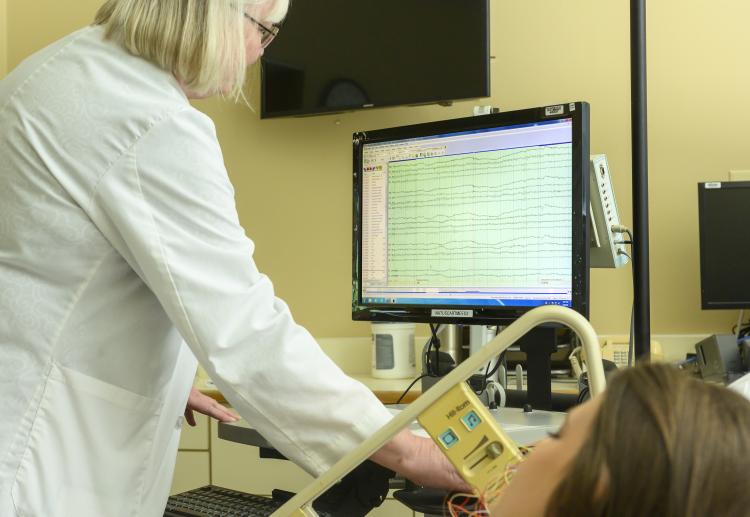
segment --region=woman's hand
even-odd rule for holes
[[[210,397],[203,394],[193,387],[190,393],[184,415],[189,425],[194,427],[196,423],[193,412],[196,411],[200,413],[216,419],[221,422],[233,422],[239,420],[238,416]]]
[[[416,484],[427,487],[467,492],[472,490],[459,475],[443,453],[432,439],[416,436],[407,430],[403,430],[379,450],[371,456],[371,460],[407,478]]]

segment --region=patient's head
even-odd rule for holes
[[[700,516],[744,516],[750,514],[750,494],[746,482],[750,472],[750,402],[724,387],[704,383],[668,366],[648,365],[625,370],[611,380],[604,395],[572,411],[560,434],[540,443],[521,466],[496,509],[498,515],[563,517],[574,516],[652,516],[667,517]]]

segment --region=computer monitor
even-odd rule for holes
[[[750,215],[750,182],[707,182],[698,184],[699,202],[701,297],[702,309],[750,309],[750,240],[748,234]]]
[[[589,105],[579,102],[357,133],[354,138],[353,320],[427,322],[457,324],[506,324],[534,307],[549,304],[568,306],[588,317],[589,273]]]

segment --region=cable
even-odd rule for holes
[[[571,365],[571,368],[576,379],[579,380],[583,372],[582,368],[581,363],[578,358],[578,354],[580,353],[582,349],[580,346],[576,346],[571,352],[569,356],[569,361]]]
[[[739,341],[742,328],[742,322],[744,315],[744,309],[740,309],[739,316],[738,316],[736,337],[737,341]]]
[[[629,336],[628,359],[628,367],[632,366],[634,343],[635,338],[634,331],[634,302],[631,306],[630,329]],[[633,259],[628,253],[621,249],[618,249],[618,254],[626,256],[629,260],[631,264],[631,276],[632,272]],[[635,278],[633,274],[633,284],[634,294],[636,289],[635,282]],[[626,229],[628,234],[630,234],[630,231]],[[632,235],[631,240],[632,242]]]
[[[427,345],[423,354],[422,361],[423,359],[424,368],[428,376],[433,376],[432,371],[431,359],[430,352],[432,348],[433,341],[431,336],[428,340]]]
[[[492,369],[489,372],[485,374],[485,382],[498,371],[499,368],[501,363],[501,359],[499,356]],[[492,362],[492,360],[490,360],[487,367],[489,370],[489,367]]]
[[[402,394],[398,399],[395,404],[400,404],[403,399],[413,386],[420,380],[426,377],[427,377],[431,376],[427,374],[423,374],[418,377],[411,382],[411,383]]]
[[[487,367],[485,371],[483,383],[483,387],[482,392],[486,389],[487,383],[490,377],[491,377],[497,372],[500,367],[504,357],[505,352],[496,357],[496,361],[490,372],[490,365],[492,365],[492,359],[487,363]],[[495,338],[500,332],[500,327],[498,324],[495,328]]]
[[[448,514],[452,517],[480,517],[490,516],[489,508],[502,494],[511,481],[523,459],[518,461],[513,461],[506,464],[502,472],[499,473],[489,480],[486,486],[472,493],[454,493],[449,496],[445,503]]]
[[[441,329],[440,324],[435,327],[430,323],[431,336],[428,339],[423,357],[423,363],[427,372],[415,378],[401,395],[395,403],[399,405],[405,396],[418,381],[426,377],[439,377],[439,362],[438,357],[440,341],[437,335]],[[432,356],[429,354],[434,344],[435,348],[435,359],[436,365],[432,365]]]
[[[469,382],[470,386],[476,395],[481,397],[485,392],[492,381],[491,377],[501,368],[504,357],[504,351],[503,353],[489,359],[482,374],[481,370],[471,378],[475,379],[473,384]],[[494,333],[495,338],[500,331],[500,326],[494,326]],[[492,402],[492,398],[488,395],[488,404]],[[500,384],[504,396],[504,387]],[[477,384],[479,385],[475,390],[474,386]],[[476,380],[476,377],[480,377],[480,380]],[[502,396],[501,400],[505,398]],[[485,342],[482,346],[486,345]]]
[[[748,322],[742,323],[741,322],[739,331],[737,331],[737,325],[733,325],[731,331],[732,334],[737,334],[741,338],[745,337],[750,335],[750,320],[746,321]]]
[[[440,363],[439,358],[440,340],[437,335],[441,328],[439,325],[434,325],[430,323],[429,326],[431,333],[430,339],[424,359],[425,367],[428,376],[433,377],[440,376]],[[435,348],[434,361],[434,365],[432,362],[432,358],[430,355],[430,351],[433,347]]]
[[[507,396],[504,388],[497,382],[493,380],[489,380],[485,389],[487,391],[488,399],[488,405],[489,409],[495,409],[499,407],[505,407],[507,399]]]
[[[611,233],[617,233],[621,234],[624,233],[628,235],[629,241],[633,242],[633,236],[631,230],[627,227],[623,225],[612,225],[610,229]]]
[[[628,359],[628,367],[632,366],[632,360],[634,353],[634,338],[635,340],[634,331],[634,304],[631,305],[630,328],[629,336]]]
[[[474,392],[477,396],[481,396],[487,388],[488,383],[489,373],[488,373],[491,365],[491,361],[488,361],[484,374],[483,374],[481,386],[479,390],[475,390]]]

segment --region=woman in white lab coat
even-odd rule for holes
[[[180,428],[198,359],[233,406],[285,455],[317,476],[391,418],[367,388],[344,375],[321,351],[309,333],[294,322],[286,305],[274,295],[271,281],[257,270],[252,260],[253,245],[241,228],[212,122],[189,104],[189,98],[239,94],[247,64],[257,61],[286,13],[288,0],[109,0],[100,8],[95,24],[72,34],[29,57],[0,82],[0,434],[0,516],[157,516],[163,512],[173,471]],[[422,484],[455,488],[461,481],[430,441],[402,433],[373,456],[374,460]]]

